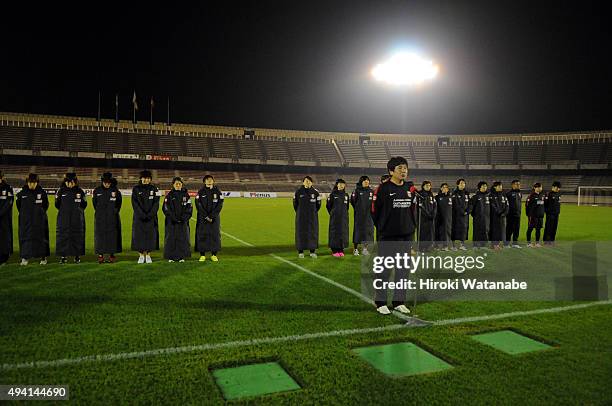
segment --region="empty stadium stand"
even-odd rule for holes
[[[85,186],[97,185],[102,172],[110,170],[124,187],[137,183],[141,168],[152,169],[156,183],[168,185],[174,176],[182,176],[190,188],[199,188],[204,174],[213,173],[222,189],[240,191],[293,191],[308,173],[322,191],[329,191],[337,177],[345,178],[351,189],[362,173],[370,175],[374,184],[385,170],[387,160],[392,156],[404,156],[410,165],[410,178],[418,184],[425,179],[431,180],[436,190],[444,180],[453,186],[456,178],[465,177],[471,185],[481,180],[501,180],[507,184],[514,178],[521,178],[525,189],[537,179],[546,185],[556,179],[564,184],[564,193],[571,193],[580,185],[612,185],[612,132],[550,134],[454,135],[441,137],[434,135],[374,134],[342,133],[264,129],[249,129],[248,136],[245,128],[175,124],[170,127],[160,124],[100,121],[85,118],[44,116],[0,112],[0,167],[13,184],[19,185],[28,172],[39,172],[44,186],[56,187],[67,170],[76,170]]]

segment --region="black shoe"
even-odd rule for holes
[[[74,259],[74,263],[77,264],[79,264],[81,262],[80,257],[76,256]]]
[[[66,264],[67,262],[67,257],[61,257],[59,263],[62,264]]]

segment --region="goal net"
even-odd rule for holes
[[[612,186],[578,186],[578,193],[577,202],[578,206],[582,205],[601,206],[612,206]]]

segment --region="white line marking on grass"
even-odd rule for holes
[[[375,305],[375,303],[369,298],[357,291],[308,269],[291,261],[274,254],[269,253],[269,256],[279,261],[287,264],[301,271],[339,288],[357,297],[368,304]],[[222,232],[224,235],[250,247],[254,247],[256,246],[226,232]],[[405,315],[397,311],[393,311],[392,314],[401,319],[406,321],[410,321],[414,318]]]
[[[571,310],[581,309],[596,306],[612,304],[612,300],[606,300],[604,301],[599,301],[580,304],[557,307],[520,311],[511,312],[488,315],[467,317],[434,321],[430,322],[435,326],[441,326],[465,323],[479,321],[493,320],[521,316],[550,313],[554,313]]]
[[[201,351],[209,351],[219,349],[300,341],[314,339],[355,335],[398,330],[412,328],[407,324],[394,324],[381,327],[339,330],[298,335],[275,337],[220,343],[167,348],[136,352],[96,355],[47,361],[37,361],[14,364],[0,364],[0,370],[6,371],[19,369],[34,368],[55,367],[100,361],[110,361],[142,358],[163,355],[168,355]],[[433,322],[433,326],[444,326],[469,322],[482,321],[525,316],[538,314],[557,313],[565,311],[582,309],[596,306],[612,304],[612,300],[608,300],[560,307],[503,313],[499,314],[441,320]]]
[[[0,370],[12,370],[30,368],[35,368],[54,367],[79,364],[87,362],[104,361],[110,361],[141,358],[162,355],[168,355],[201,351],[207,351],[219,349],[261,345],[288,342],[301,341],[311,339],[346,336],[358,334],[363,334],[397,330],[407,327],[403,324],[393,324],[388,326],[368,328],[339,330],[298,335],[275,337],[210,344],[167,348],[136,352],[96,355],[48,361],[40,361],[12,364],[1,364]]]

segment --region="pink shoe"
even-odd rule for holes
[[[339,255],[340,257],[344,257],[345,256],[344,252],[340,252]]]
[[[332,253],[332,256],[336,257],[340,257],[342,255],[339,253]]]

